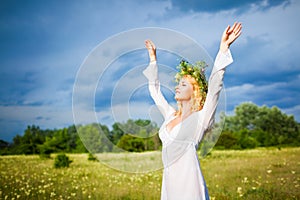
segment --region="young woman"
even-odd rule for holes
[[[232,27],[228,26],[223,33],[220,45],[220,49],[216,57],[211,75],[207,84],[203,71],[198,67],[190,64],[184,61],[180,63],[180,70],[175,77],[180,81],[175,90],[175,96],[178,106],[177,110],[170,106],[160,91],[160,84],[158,78],[156,58],[156,47],[152,41],[146,39],[145,44],[149,54],[150,64],[143,72],[148,80],[150,94],[165,119],[159,131],[159,136],[163,144],[162,153],[162,158],[164,167],[161,194],[161,199],[166,200],[175,200],[173,199],[188,200],[198,199],[200,200],[209,199],[207,188],[200,167],[196,150],[207,129],[212,125],[218,101],[219,94],[222,88],[225,69],[233,60],[229,48],[232,43],[241,35],[242,23],[235,23]]]

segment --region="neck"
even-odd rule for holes
[[[183,101],[181,102],[182,104],[182,109],[181,118],[182,118],[186,117],[192,113],[191,109],[192,105],[191,106],[191,101]]]

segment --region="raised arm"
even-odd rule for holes
[[[158,77],[158,68],[156,58],[156,48],[154,44],[151,40],[146,40],[145,43],[146,48],[147,48],[150,60],[150,62],[148,66],[143,72],[143,73],[146,77],[148,80],[149,91],[152,98],[160,111],[164,117],[165,118],[169,116],[171,114],[175,112],[174,108],[170,106],[162,94],[160,88],[160,83]]]
[[[231,28],[229,25],[228,25],[226,29],[224,31],[221,39],[220,46],[220,51],[224,53],[228,50],[231,44],[241,35],[242,31],[242,24],[240,23],[235,22]]]
[[[203,119],[201,122],[201,126],[205,129],[209,128],[213,124],[214,120],[214,116],[216,111],[219,95],[223,86],[223,79],[225,71],[226,66],[232,63],[233,61],[229,48],[232,43],[241,35],[241,30],[242,28],[241,23],[234,23],[233,27],[228,26],[223,33],[220,45],[220,49],[217,55],[215,60],[213,69],[210,76],[208,83],[208,91],[205,103],[202,111],[203,115]]]

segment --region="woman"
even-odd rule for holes
[[[225,30],[222,36],[219,52],[217,55],[211,75],[208,82],[208,88],[203,72],[195,66],[193,66],[184,61],[180,65],[180,70],[176,76],[179,82],[175,90],[175,96],[178,106],[178,110],[176,110],[168,104],[161,92],[157,73],[156,54],[156,47],[152,41],[146,39],[145,44],[149,54],[150,62],[149,66],[143,71],[149,82],[149,90],[152,97],[158,107],[164,118],[164,122],[159,131],[159,136],[163,144],[162,152],[162,156],[164,168],[161,195],[161,200],[172,199],[188,200],[197,199],[201,200],[206,199],[210,199],[208,193],[204,179],[202,175],[196,151],[198,145],[206,131],[213,123],[219,95],[222,88],[225,67],[232,63],[232,59],[229,47],[241,34],[241,23],[235,23],[232,27],[228,26]]]

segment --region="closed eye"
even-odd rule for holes
[[[182,87],[183,86],[186,86],[186,83],[185,82],[181,82]]]

